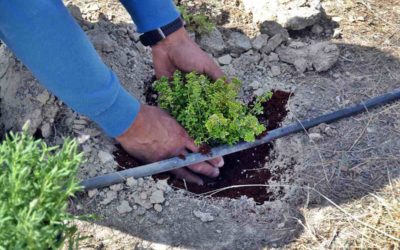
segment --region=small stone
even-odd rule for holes
[[[140,193],[140,197],[142,200],[146,200],[147,198],[147,193],[146,192],[142,192]]]
[[[156,187],[161,190],[165,192],[170,191],[171,189],[171,188],[168,184],[167,180],[166,179],[164,180],[158,180],[156,183]]]
[[[142,207],[140,207],[138,208],[136,213],[139,215],[144,215],[146,212],[146,208]]]
[[[162,208],[163,209],[161,205],[159,204],[155,204],[154,207],[155,211],[160,212],[162,212]]]
[[[263,47],[267,45],[268,40],[269,36],[266,34],[260,34],[259,36],[255,37],[252,41],[252,45],[253,49],[258,50],[262,49]]]
[[[75,124],[74,123],[73,128],[74,130],[79,131],[83,130],[85,127],[85,125]]]
[[[203,222],[210,222],[214,220],[214,217],[209,213],[205,213],[198,210],[194,210],[193,212],[194,216],[198,218]]]
[[[127,213],[132,211],[132,207],[130,207],[129,202],[125,200],[123,200],[117,208],[118,213],[122,214]]]
[[[109,204],[109,203],[117,198],[117,192],[110,190],[108,192],[107,190],[106,197],[102,202],[101,200],[100,204],[105,205]]]
[[[123,66],[126,66],[128,63],[128,58],[126,54],[124,53],[119,53],[118,59],[119,63]]]
[[[298,41],[292,41],[288,46],[291,48],[296,48],[294,49],[302,48],[308,45],[307,44],[307,43],[302,42]]]
[[[232,57],[228,54],[223,56],[222,56],[218,58],[218,61],[220,65],[229,65],[232,61]]]
[[[324,138],[323,137],[320,133],[311,133],[308,135],[311,141],[316,142],[320,141]]]
[[[159,190],[157,190],[153,192],[150,197],[150,202],[153,203],[161,203],[165,201],[164,195],[163,191]]]
[[[324,31],[323,27],[321,25],[317,24],[313,25],[313,26],[311,30],[312,32],[313,33],[317,35],[319,35],[323,33]]]
[[[281,70],[280,66],[276,65],[272,65],[274,66],[271,66],[271,76],[274,77],[279,76],[281,74]]]
[[[88,193],[88,197],[91,198],[92,198],[98,194],[98,189],[91,189],[93,190],[89,190]]]
[[[342,35],[342,30],[340,29],[334,29],[333,36],[333,38],[337,39],[335,38],[340,38]]]
[[[281,223],[277,225],[277,228],[284,228],[285,224],[286,223]]]
[[[92,40],[93,44],[95,47],[97,49],[104,52],[113,52],[117,46],[117,43],[113,40],[111,39],[109,35],[103,32],[99,32],[93,36],[91,40]]]
[[[51,132],[51,127],[49,123],[44,123],[41,128],[41,132],[43,137],[46,138],[50,137],[52,130]]]
[[[90,139],[90,135],[86,134],[82,134],[78,136],[77,141],[79,144],[83,144],[84,143]]]
[[[219,234],[223,232],[221,230],[217,230],[215,231]]]
[[[101,162],[104,164],[114,161],[114,160],[113,156],[109,153],[104,151],[99,151],[98,156]]]
[[[252,89],[256,90],[262,87],[261,83],[257,81],[252,81],[254,82],[250,83],[250,85],[249,85]]]
[[[263,51],[264,52],[268,54],[269,53],[273,51],[281,44],[287,40],[280,32],[279,34],[277,34],[270,39],[268,41],[267,45]]]
[[[349,171],[349,167],[344,165],[342,166],[340,166],[340,171],[344,172],[348,172]]]
[[[133,196],[135,203],[146,209],[149,209],[153,207],[153,205],[147,200],[145,200],[141,199],[139,194],[137,193],[135,193],[131,196]]]
[[[121,184],[118,184],[110,186],[110,189],[117,192],[122,190],[123,189],[123,185]]]
[[[137,182],[138,180],[138,186],[141,187],[142,187],[144,183],[144,179],[142,178],[138,178]]]
[[[257,89],[254,93],[255,96],[262,96],[265,92],[262,88],[258,88],[260,89]]]
[[[271,52],[269,56],[268,57],[268,61],[271,62],[277,62],[279,61],[279,57],[277,53]]]
[[[129,187],[133,187],[137,186],[138,182],[137,180],[132,177],[131,177],[127,179],[126,183]]]
[[[76,125],[87,125],[88,123],[89,122],[85,119],[77,119],[72,122]]]
[[[50,98],[50,93],[49,95],[48,91],[44,90],[46,91],[44,91],[35,98],[39,101],[39,102],[43,104],[47,103],[47,102]]]

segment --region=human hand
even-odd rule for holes
[[[122,135],[116,138],[117,140],[128,153],[142,161],[149,163],[173,157],[173,156],[184,155],[190,152],[198,152],[199,148],[194,143],[182,126],[181,126],[169,115],[164,111],[156,107],[146,105],[142,105],[140,110],[134,122],[128,130]],[[211,177],[217,177],[219,174],[219,167],[223,166],[224,162],[222,156],[208,161],[196,164],[183,168],[170,171],[177,177],[199,185],[203,185],[203,181],[196,173]]]
[[[210,56],[207,55],[188,35],[185,29],[182,28],[171,34],[165,39],[157,43],[152,49],[153,60],[156,77],[159,78],[162,76],[171,77],[176,70],[179,70],[185,72],[190,72],[195,71],[198,73],[205,74],[214,80],[218,79],[224,75],[220,68],[215,63]]]

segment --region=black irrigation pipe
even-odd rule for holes
[[[152,175],[164,172],[201,162],[209,160],[218,156],[222,156],[258,146],[286,136],[291,134],[300,132],[318,125],[322,123],[331,123],[341,119],[349,117],[368,110],[400,99],[400,88],[380,96],[364,101],[359,104],[335,111],[318,117],[297,122],[291,125],[270,131],[263,137],[253,142],[243,142],[232,146],[226,145],[219,146],[212,149],[208,155],[197,153],[188,154],[184,159],[177,157],[133,168],[88,179],[81,182],[81,185],[87,190],[105,187],[123,182],[130,177],[138,178]]]

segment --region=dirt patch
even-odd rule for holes
[[[212,192],[222,188],[235,186],[248,185],[266,185],[271,178],[279,179],[279,176],[273,176],[268,168],[264,168],[264,164],[269,161],[269,153],[273,146],[271,143],[225,156],[225,165],[221,170],[220,176],[214,179],[202,177],[205,182],[204,186],[199,186],[194,184],[186,183],[181,180],[172,177],[168,180],[172,186],[183,189],[187,189],[191,192],[199,194]],[[267,127],[267,131],[278,128],[287,114],[286,105],[290,95],[289,93],[277,90],[274,93],[271,100],[263,104],[264,110],[264,114],[258,117],[259,121]],[[231,188],[217,193],[213,196],[220,197],[238,198],[244,195],[252,198],[257,202],[272,201],[272,193],[265,187],[239,187]],[[114,154],[116,160],[122,169],[130,168],[139,166],[140,162],[130,156],[119,146],[118,149]],[[171,177],[168,174],[161,174],[154,177],[158,179],[163,179]],[[146,96],[153,96],[152,93]]]

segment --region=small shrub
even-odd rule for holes
[[[32,136],[28,135],[25,128],[22,133],[12,133],[0,144],[0,249],[55,249],[61,247],[66,240],[72,238],[76,230],[69,222],[74,217],[67,212],[68,200],[74,193],[80,189],[76,175],[77,169],[82,160],[82,155],[77,153],[77,145],[74,141],[67,139],[61,149],[54,147],[48,147],[42,140],[34,140]]]
[[[189,13],[189,12],[186,7],[181,5],[182,6],[178,6],[178,8],[186,24],[187,29],[190,31],[195,32],[199,34],[207,34],[211,32],[213,30],[214,26],[209,17],[203,14],[199,13],[200,14],[195,14]]]
[[[243,140],[248,142],[254,141],[256,136],[261,134],[266,129],[264,125],[260,124],[255,115],[262,114],[263,110],[261,103],[269,99],[273,95],[270,92],[259,98],[251,108],[240,102],[237,94],[241,84],[238,79],[233,79],[231,83],[227,84],[225,79],[220,79],[212,83],[208,77],[194,73],[190,73],[183,76],[181,72],[176,72],[171,82],[166,78],[162,78],[155,83],[155,89],[159,94],[159,106],[166,110],[182,124],[198,145],[203,143],[212,144],[233,144]]]

